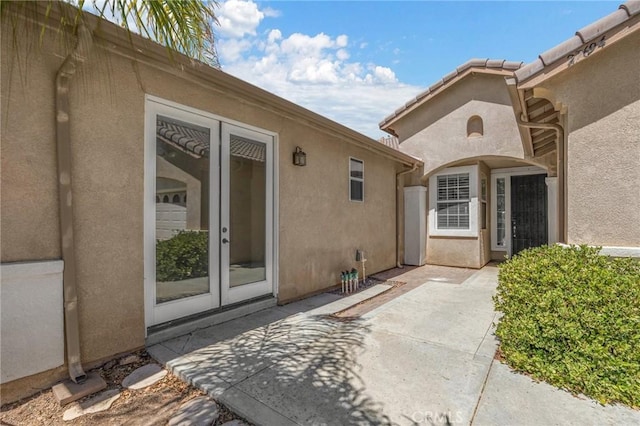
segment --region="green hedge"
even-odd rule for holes
[[[181,231],[170,239],[157,241],[156,248],[156,280],[161,282],[176,281],[191,278],[203,277],[208,275],[208,232],[204,231]]]
[[[495,331],[501,342],[502,356],[512,368],[576,394],[584,394],[603,403],[618,402],[634,407],[640,407],[640,263],[635,259],[612,258],[598,254],[599,249],[584,246],[565,248],[556,245],[525,250],[500,266],[497,294],[494,298],[496,309],[504,314]]]

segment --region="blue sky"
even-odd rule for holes
[[[386,116],[459,65],[472,58],[487,58],[531,62],[541,53],[570,37],[579,29],[617,9],[619,2],[528,2],[342,1],[273,1],[228,0],[220,2],[218,12],[220,24],[216,29],[219,53],[223,70],[374,138],[384,136],[376,125]]]
[[[541,53],[570,37],[580,28],[616,10],[620,2],[525,2],[345,1],[273,1],[228,0],[220,2],[218,13],[220,24],[216,29],[219,53],[223,70],[374,138],[384,136],[376,124],[387,115],[459,65],[472,58],[487,58],[531,62]]]

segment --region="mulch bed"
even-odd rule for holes
[[[37,425],[146,425],[165,425],[179,407],[190,399],[205,394],[199,390],[185,383],[170,373],[154,385],[138,390],[123,389],[120,384],[124,378],[136,369],[144,365],[155,362],[144,349],[108,362],[91,371],[98,372],[107,384],[107,389],[119,389],[122,395],[113,404],[110,409],[99,413],[87,414],[70,421],[62,421],[63,413],[74,403],[61,407],[49,388],[30,397],[0,407],[0,425],[8,426]],[[220,415],[214,426],[235,419],[242,419],[218,403]],[[81,403],[96,395],[91,395],[77,401]],[[126,360],[132,362],[124,364],[119,363]]]

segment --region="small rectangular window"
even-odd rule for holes
[[[354,158],[350,158],[349,174],[350,192],[350,201],[364,201],[364,168],[363,161]]]

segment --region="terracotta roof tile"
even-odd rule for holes
[[[546,51],[538,56],[544,65],[547,65],[554,62],[559,59],[567,56],[567,52],[571,52],[579,48],[583,43],[582,39],[576,35],[562,43]]]
[[[404,104],[406,105],[403,105],[407,108],[408,108],[419,101],[418,100],[417,98],[412,98],[411,100]]]
[[[505,63],[505,60],[499,60],[493,59],[487,61],[486,66],[488,68],[502,68],[504,63]]]
[[[629,1],[619,6],[618,10],[592,23],[577,31],[574,36],[567,40],[539,55],[539,58],[516,71],[515,74],[518,82],[523,82],[541,71],[547,66],[565,57],[575,51],[583,45],[596,39],[604,33],[624,23],[634,16],[640,13],[640,1]]]
[[[502,68],[506,70],[517,70],[521,68],[524,64],[524,62],[506,61],[504,61],[503,66]]]
[[[210,145],[210,133],[205,129],[201,129],[193,125],[174,120],[158,117],[157,122],[157,135],[161,137],[164,141],[176,147],[181,150],[192,154],[198,157],[209,157]],[[257,143],[232,135],[230,143],[230,152],[231,156],[239,157],[261,162],[265,162],[266,152],[265,144]]]
[[[545,66],[541,59],[536,59],[536,60],[528,64],[515,72],[515,74],[517,81],[521,81],[525,80],[541,71]]]
[[[231,134],[230,151],[231,156],[244,158],[255,161],[264,162],[266,157],[266,144],[254,142],[232,135]]]
[[[394,149],[399,150],[399,142],[397,137],[393,136],[388,136],[386,137],[381,137],[378,141],[383,144]]]
[[[209,157],[209,140],[210,136],[207,131],[181,122],[158,117],[157,122],[157,135],[162,137],[166,142],[178,147],[180,149],[200,157]]]
[[[416,96],[416,100],[418,100],[418,101],[429,95],[430,91],[431,92],[430,88],[427,88],[427,89]]]
[[[443,84],[447,84],[446,83],[454,78],[462,72],[465,70],[463,68],[462,71],[458,71],[458,69],[455,70],[449,73],[442,77]]]
[[[444,81],[445,80],[441,79],[439,80],[430,86],[429,87],[429,92],[433,92],[440,88],[440,87],[444,85]]]
[[[473,58],[461,65],[451,72],[447,74],[424,91],[420,93],[414,98],[407,102],[384,119],[379,123],[379,127],[383,127],[395,118],[414,105],[423,101],[428,97],[434,94],[441,88],[460,75],[465,73],[468,69],[499,69],[511,71],[519,69],[524,64],[520,62],[507,61],[502,59],[485,59]]]
[[[595,39],[603,33],[629,19],[629,17],[626,10],[620,9],[590,24],[575,33],[582,39],[583,43],[587,43]]]
[[[625,10],[627,13],[629,17],[631,17],[635,15],[640,13],[640,1],[629,1],[619,6],[621,7],[618,8]]]

